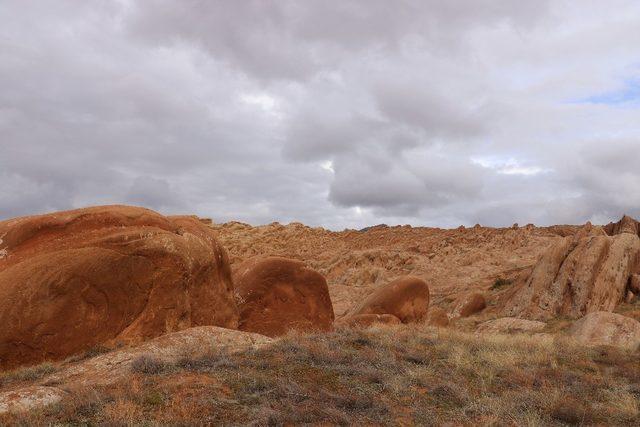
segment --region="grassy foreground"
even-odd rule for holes
[[[418,327],[398,327],[339,331],[328,334],[289,336],[266,348],[234,354],[212,353],[205,358],[181,360],[178,364],[166,365],[149,356],[136,359],[129,379],[113,387],[70,390],[70,397],[61,403],[36,412],[0,417],[0,424],[193,425],[247,425],[317,424],[360,425],[442,425],[448,422],[454,425],[640,425],[640,355],[613,348],[585,348],[552,337],[508,336],[478,336],[452,331]]]

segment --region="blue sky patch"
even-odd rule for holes
[[[614,105],[632,103],[640,102],[640,80],[628,80],[622,88],[617,90],[603,93],[580,99],[578,102],[583,103]]]

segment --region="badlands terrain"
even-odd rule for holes
[[[0,424],[197,425],[369,424],[381,425],[640,425],[640,242],[638,222],[628,217],[607,225],[517,226],[502,228],[475,227],[451,229],[379,225],[360,230],[330,231],[297,223],[254,226],[237,222],[221,223],[192,216],[166,216],[138,207],[105,206],[0,221]]]

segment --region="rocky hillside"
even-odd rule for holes
[[[499,278],[511,282],[532,267],[545,250],[567,235],[574,234],[579,227],[565,226],[539,228],[534,226],[503,228],[480,227],[451,229],[381,225],[362,230],[349,230],[335,232],[320,228],[311,228],[299,223],[284,225],[277,223],[256,227],[236,222],[212,225],[222,245],[228,250],[232,266],[254,255],[277,255],[301,260],[325,276],[328,284],[336,316],[341,316],[357,301],[370,293],[372,289],[403,275],[414,275],[422,278],[428,283],[434,305],[450,306],[461,294],[474,290],[487,291]]]

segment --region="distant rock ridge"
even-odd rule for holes
[[[614,223],[612,222],[603,227],[606,234],[611,236],[626,233],[634,234],[640,236],[639,232],[640,230],[639,222],[636,220],[626,215],[619,221]]]
[[[619,221],[603,227],[586,224],[573,235],[564,237],[551,246],[538,261],[526,281],[519,286],[506,304],[503,312],[504,316],[514,316],[539,320],[544,320],[560,315],[576,318],[595,311],[611,311],[627,297],[628,292],[637,293],[637,280],[635,275],[640,272],[640,238],[638,234],[638,221],[626,216]]]

